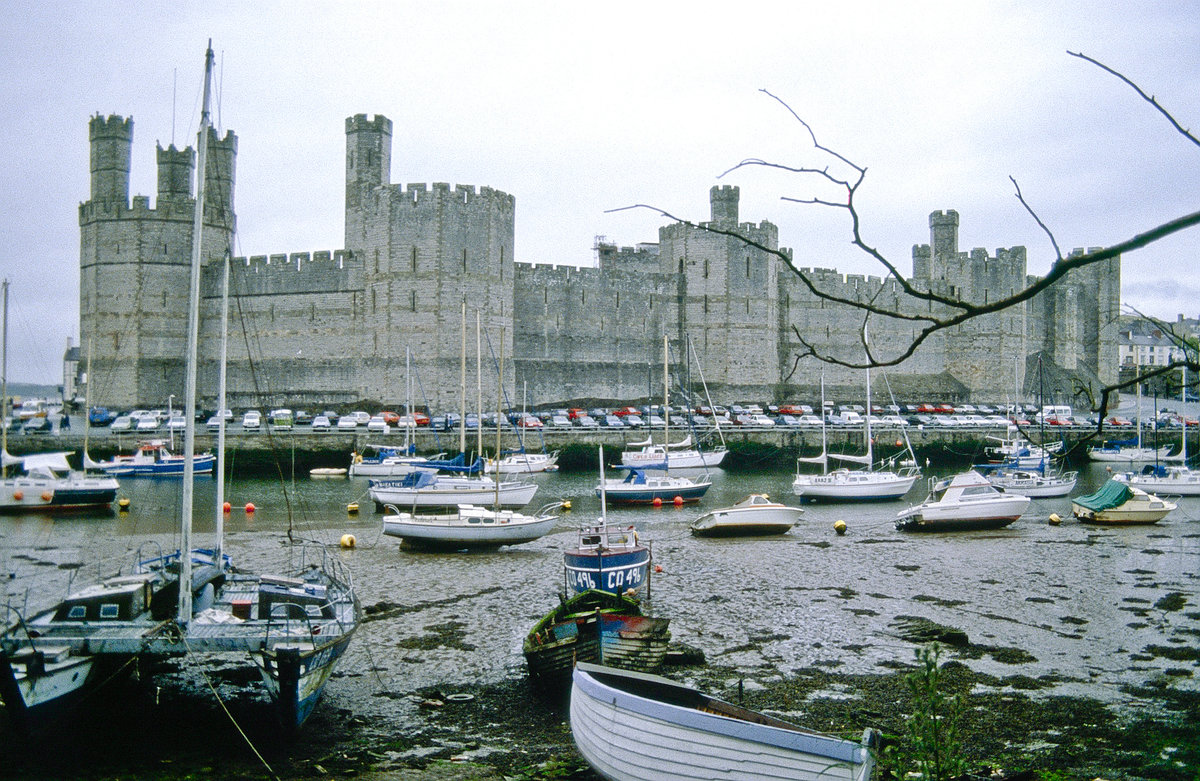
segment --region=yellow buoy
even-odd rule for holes
[[[356,547],[356,539],[354,535],[350,534],[344,534],[340,539],[340,546],[345,549],[350,549]]]
[[[1052,513],[1049,517],[1048,520],[1051,525],[1056,525],[1060,524],[1062,520],[1060,516],[1056,513]]]
[[[561,506],[563,510],[571,510],[571,503],[568,499],[562,502]]]
[[[347,505],[347,510],[348,514],[357,514],[359,510],[359,506],[357,502],[352,502]]]
[[[838,535],[843,535],[846,531],[847,526],[844,520],[838,519],[840,520],[835,521],[834,528]]]
[[[130,501],[127,497],[123,497],[118,500],[118,506],[120,510],[125,511],[129,509],[130,505]]]

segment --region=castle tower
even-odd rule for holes
[[[361,243],[363,227],[361,220],[364,207],[371,191],[389,183],[391,163],[392,123],[386,116],[378,115],[369,119],[365,113],[346,118],[345,247],[350,248]]]
[[[738,223],[740,192],[738,186],[713,186],[710,191],[711,222],[717,227],[728,229],[736,228]]]
[[[930,214],[929,220],[931,236],[932,253],[935,260],[941,258],[955,259],[958,254],[958,238],[959,216],[955,210],[948,210],[945,212],[937,211]]]
[[[96,114],[89,123],[91,184],[91,200],[97,202],[112,202],[128,204],[133,120],[115,115],[106,118]]]
[[[207,150],[205,190],[205,223],[231,235],[236,229],[234,213],[234,189],[237,148],[237,136],[229,130],[223,138],[219,138],[215,129],[210,128]],[[227,236],[218,246],[225,247],[230,243]],[[205,246],[217,246],[210,243],[206,234]],[[223,253],[223,251],[212,253],[217,257],[221,257]]]
[[[192,173],[194,169],[194,154],[191,148],[179,150],[172,144],[165,150],[161,145],[157,146],[156,154],[158,167],[158,189],[157,198],[158,202],[184,200],[190,198]]]

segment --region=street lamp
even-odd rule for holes
[[[168,421],[173,415],[173,399],[175,398],[175,394],[170,394],[168,401]]]

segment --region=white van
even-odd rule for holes
[[[1070,423],[1073,414],[1072,409],[1069,405],[1047,405],[1042,408],[1039,422],[1050,423],[1048,422]]]

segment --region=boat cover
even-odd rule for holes
[[[1088,495],[1074,498],[1073,502],[1094,512],[1098,512],[1114,508],[1123,504],[1132,497],[1132,492],[1127,485],[1111,479],[1096,492]]]

